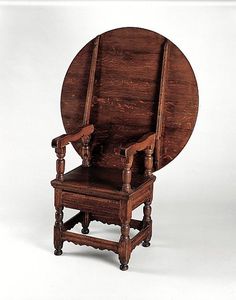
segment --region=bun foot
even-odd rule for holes
[[[82,228],[81,233],[84,234],[88,234],[89,233],[89,229],[87,228]]]
[[[142,246],[145,247],[149,247],[150,246],[150,242],[148,241],[143,241]]]
[[[63,253],[61,249],[59,250],[56,249],[54,252],[54,255],[58,256],[62,254]]]
[[[124,271],[128,270],[128,265],[126,264],[121,264],[120,266],[120,270]]]

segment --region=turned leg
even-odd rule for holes
[[[54,254],[57,255],[61,255],[62,253],[63,242],[61,237],[63,229],[63,206],[61,202],[61,192],[63,192],[59,189],[55,189],[55,198],[54,203],[56,211],[55,214],[54,236],[54,247],[55,249]]]
[[[87,234],[89,233],[89,229],[88,229],[90,222],[90,217],[88,212],[84,212],[83,214],[82,223],[82,227],[83,227],[81,231],[83,234]]]
[[[151,211],[151,207],[152,197],[151,199],[145,202],[144,205],[143,211],[144,215],[143,220],[143,226],[144,228],[148,226],[149,224],[150,228],[149,232],[148,234],[144,240],[142,244],[144,247],[148,247],[150,246],[150,242],[152,234],[152,226]]]
[[[124,271],[128,269],[128,263],[130,258],[131,250],[131,241],[129,236],[130,230],[131,209],[131,207],[128,201],[126,199],[125,201],[121,200],[120,214],[121,224],[121,234],[119,242],[119,246],[118,250],[120,263],[120,268],[123,272]]]
[[[145,151],[145,175],[146,177],[150,177],[152,175],[153,167],[153,158],[152,153],[153,155],[153,149],[152,147],[148,147]]]
[[[64,147],[60,148],[56,148],[56,150],[55,148],[56,154],[58,158],[56,162],[56,168],[57,172],[56,179],[62,181],[64,180],[65,163],[65,159],[64,159],[66,152],[66,148]]]
[[[128,192],[128,193],[132,191],[131,185],[131,181],[132,173],[131,168],[133,161],[133,155],[130,156],[126,158],[124,168],[122,174],[122,191]]]
[[[143,214],[144,212],[143,222],[143,226],[144,228],[148,226],[149,224],[150,228],[149,232],[142,244],[145,247],[149,247],[152,234],[152,224],[151,213],[151,209],[152,195],[150,199],[144,203]],[[153,153],[153,149],[152,147],[148,147],[145,151],[145,175],[146,177],[150,177],[152,174],[153,163],[153,159],[152,155]],[[153,192],[153,191],[151,188],[151,196]]]
[[[61,234],[63,229],[63,221],[62,223],[63,217],[63,206],[59,206],[61,207],[56,207],[55,219],[54,234],[54,245],[55,249],[54,254],[57,255],[61,255],[62,253],[63,242],[61,238]]]
[[[90,140],[90,136],[87,136],[82,138],[82,166],[85,167],[89,167],[90,165],[91,158],[89,144]]]

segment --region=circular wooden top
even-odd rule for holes
[[[185,146],[191,135],[196,121],[198,108],[198,92],[196,79],[190,64],[184,55],[175,44],[156,32],[139,28],[127,27],[112,30],[101,34],[99,43],[93,94],[94,95],[91,108],[90,123],[95,125],[97,132],[96,140],[103,139],[112,143],[121,140],[127,141],[134,136],[139,136],[150,131],[157,132],[157,138],[154,159],[154,170],[160,169],[174,159]],[[67,133],[75,131],[82,125],[84,113],[85,103],[95,38],[84,46],[73,60],[66,74],[62,88],[61,101],[61,110],[64,127]],[[99,163],[106,166],[108,158],[106,154]],[[113,167],[118,163],[116,158],[110,156]],[[75,149],[80,153],[79,147],[74,143]]]

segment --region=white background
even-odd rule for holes
[[[234,2],[141,2],[49,2],[25,3],[8,1],[0,4],[0,95],[1,107],[0,122],[1,156],[0,253],[1,280],[0,298],[4,300],[69,299],[171,299],[177,300],[194,299],[236,299],[236,161],[235,154],[236,76],[236,6]],[[198,121],[191,139],[182,153],[169,165],[157,173],[153,207],[154,231],[151,248],[137,247],[132,253],[129,271],[120,272],[117,256],[111,252],[73,245],[68,243],[64,245],[64,254],[59,257],[53,256],[52,231],[54,221],[53,190],[49,181],[55,177],[55,155],[50,146],[51,139],[64,132],[60,116],[60,93],[64,75],[71,61],[82,46],[98,34],[111,29],[126,26],[137,26],[157,31],[176,43],[192,64],[199,84],[200,106]],[[119,228],[96,224],[91,226],[91,234],[119,240]],[[69,147],[67,168],[75,166],[78,162],[78,155]]]

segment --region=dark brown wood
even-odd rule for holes
[[[74,209],[78,209],[82,211],[91,212],[96,212],[99,205],[103,212],[108,213],[113,213],[118,215],[119,211],[119,202],[117,201],[113,201],[109,199],[106,199],[95,196],[91,196],[87,195],[73,193],[64,191],[63,193],[62,191],[62,202],[64,206],[70,208]]]
[[[64,191],[71,192],[80,195],[96,196],[96,197],[116,200],[120,201],[120,199],[137,198],[138,196],[138,191],[140,190],[144,193],[155,180],[155,176],[153,175],[149,178],[145,178],[142,174],[138,174],[134,173],[132,177],[132,193],[128,194],[122,191],[122,170],[115,169],[111,169],[97,167],[93,167],[85,168],[81,166],[72,170],[65,174],[63,182],[56,180],[56,179],[51,182],[53,187],[61,189]]]
[[[92,213],[90,217],[90,220],[93,220],[101,222],[105,224],[110,224],[121,225],[121,223],[120,219],[113,215],[96,214]],[[138,220],[134,219],[131,219],[130,222],[130,227],[134,229],[141,230],[143,227],[143,221]]]
[[[64,221],[63,228],[64,231],[72,229],[77,223],[82,222],[83,217],[83,213],[81,212],[78,213],[74,216],[65,222]]]
[[[170,41],[157,33],[139,28],[120,28],[102,34],[91,41],[80,51],[71,64],[65,77],[62,90],[61,101],[62,120],[67,133],[54,139],[52,143],[57,155],[57,176],[51,183],[55,190],[55,215],[54,238],[55,255],[61,255],[64,241],[72,242],[79,245],[85,245],[104,250],[110,250],[118,254],[121,270],[127,270],[132,250],[141,243],[145,247],[150,246],[152,231],[151,205],[153,196],[153,184],[156,178],[153,173],[174,159],[186,144],[192,132],[196,120],[198,105],[197,83],[190,65],[181,51]],[[119,241],[113,241],[87,236],[92,221],[118,225],[121,231]],[[82,158],[82,165],[64,174],[66,146],[70,142]],[[63,208],[81,210],[76,215],[63,223]],[[143,220],[132,219],[132,211],[143,204]],[[70,231],[77,223],[81,224],[81,234]],[[137,234],[131,239],[130,228],[138,230]]]
[[[154,147],[149,146],[149,147],[145,149],[145,176],[149,177],[152,176],[153,166],[153,159],[152,155],[153,153],[153,149]]]
[[[164,128],[164,114],[165,98],[165,94],[167,82],[168,81],[167,74],[167,69],[169,50],[169,42],[167,39],[164,46],[164,50],[162,62],[162,67],[160,84],[159,95],[159,101],[157,113],[156,130],[156,148],[155,146],[156,152],[156,163],[157,167],[155,168],[159,169],[162,165],[162,154],[163,148]]]
[[[150,193],[150,198],[146,201],[144,202],[143,213],[144,214],[143,219],[143,228],[149,227],[149,229],[148,233],[143,240],[142,246],[143,245],[144,247],[148,247],[150,246],[150,242],[152,234],[152,225],[151,212],[152,210],[151,205],[152,201],[153,193]]]
[[[129,155],[126,159],[124,168],[122,174],[122,183],[123,181],[122,187],[122,191],[129,193],[132,192],[131,183],[132,173],[131,169],[133,161],[133,155]]]
[[[120,263],[120,268],[123,272],[124,271],[128,269],[128,264],[131,252],[131,241],[129,236],[130,228],[130,223],[132,211],[131,206],[131,201],[121,200],[120,203],[120,210],[121,230],[121,235],[120,237],[118,250]]]
[[[83,161],[83,166],[89,167],[90,163],[90,155],[89,146],[88,144],[90,139],[90,135],[92,134],[94,130],[94,126],[92,125],[88,125],[86,126],[80,127],[80,128],[76,133],[70,134],[64,134],[58,137],[53,139],[51,144],[53,148],[54,148],[58,158],[56,162],[56,166],[57,174],[56,179],[62,181],[64,180],[65,162],[64,158],[66,153],[66,147],[65,147],[69,142],[73,142],[78,141],[82,138],[82,149],[81,154]]]
[[[131,248],[132,250],[142,242],[144,246],[144,242],[143,242],[147,235],[149,235],[150,229],[151,231],[151,226],[149,225],[144,228],[140,230],[140,232],[131,239]]]
[[[54,254],[57,255],[61,255],[62,253],[63,242],[62,238],[63,226],[63,206],[61,200],[61,192],[63,192],[59,189],[55,189],[54,205],[56,210],[55,215],[54,236],[54,247],[55,249]]]
[[[72,242],[75,244],[84,245],[93,247],[97,249],[104,250],[104,249],[113,251],[113,252],[117,253],[118,251],[118,243],[116,242],[111,241],[103,239],[87,236],[66,231],[68,232],[62,232],[62,240],[65,241]]]
[[[89,78],[88,86],[87,90],[85,106],[83,120],[83,125],[85,125],[89,124],[91,107],[93,94],[94,85],[96,68],[98,52],[99,42],[100,36],[99,36],[95,39],[94,44],[94,46],[91,64]]]
[[[149,133],[141,137],[137,142],[124,146],[126,147],[121,147],[121,150],[117,149],[113,150],[117,153],[120,153],[120,155],[125,157],[126,158],[124,168],[122,174],[122,182],[123,180],[122,190],[128,193],[132,191],[131,185],[131,181],[132,175],[131,169],[133,161],[133,157],[136,152],[140,151],[145,150],[145,176],[151,176],[152,174],[152,170],[153,164],[152,155],[154,147],[155,139],[155,134],[151,133]]]
[[[56,176],[57,180],[63,181],[64,177],[65,165],[65,159],[64,159],[66,152],[66,148],[64,147],[60,148],[56,148],[55,151],[58,158],[56,162],[56,170],[57,174]]]
[[[152,183],[152,184],[140,186],[140,188],[134,193],[131,196],[132,210],[136,209],[139,206],[149,199],[152,195],[152,187],[154,180],[155,182],[156,177],[153,175],[150,177],[149,177]]]
[[[85,167],[89,167],[90,165],[91,160],[91,156],[89,144],[90,140],[90,136],[86,136],[82,138],[82,146],[81,155],[83,160],[82,161],[82,165]]]
[[[82,223],[82,227],[83,227],[81,231],[83,234],[87,234],[89,233],[89,229],[88,229],[90,222],[90,214],[88,212],[84,212],[83,215]]]
[[[145,150],[149,147],[154,148],[155,138],[155,134],[151,133],[147,133],[139,139],[138,140],[137,142],[131,143],[125,146],[122,146],[120,150],[120,155],[127,157],[134,155],[136,152]],[[115,149],[115,152],[117,152],[117,149]]]
[[[192,132],[196,119],[198,108],[198,93],[196,80],[190,64],[182,52],[170,41],[159,34],[145,29],[127,27],[106,32],[100,35],[99,48],[96,67],[96,75],[91,106],[90,123],[97,124],[91,144],[91,149],[96,149],[92,156],[93,164],[101,167],[124,168],[124,163],[115,155],[111,146],[131,141],[149,132],[156,132],[158,120],[157,115],[162,99],[164,99],[162,114],[164,122],[161,132],[162,138],[155,148],[154,163],[154,171],[161,168],[174,159],[184,147]],[[64,81],[61,100],[61,106],[63,122],[67,133],[75,131],[83,122],[85,103],[94,48],[95,39],[87,44],[77,55],[70,66]],[[133,167],[133,172],[142,172],[142,154],[138,153],[134,158]],[[76,149],[80,154],[80,147],[74,143]],[[161,81],[163,74],[166,79]]]
[[[80,140],[81,138],[89,136],[93,133],[94,129],[94,126],[92,125],[85,125],[87,126],[80,127],[77,131],[76,133],[66,134],[64,134],[52,140],[52,147],[55,148],[62,148],[66,146],[69,142],[76,142]]]

